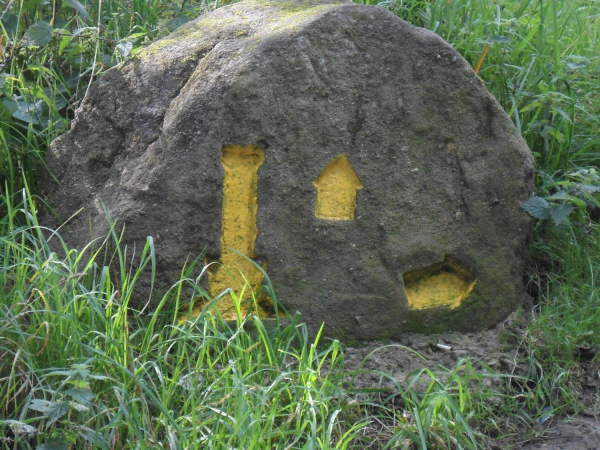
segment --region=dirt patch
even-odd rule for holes
[[[503,324],[493,329],[477,333],[462,334],[458,333],[449,333],[434,335],[406,334],[397,342],[373,342],[360,347],[347,348],[344,353],[347,367],[350,371],[365,372],[357,374],[355,381],[355,387],[366,388],[375,386],[392,388],[397,383],[403,384],[410,374],[425,367],[434,371],[445,368],[449,369],[455,366],[460,359],[471,358],[477,361],[481,367],[487,367],[498,373],[515,374],[519,368],[517,363],[519,348],[515,344],[514,331]]]
[[[407,334],[396,342],[374,342],[358,347],[347,348],[344,352],[347,370],[356,374],[351,380],[353,389],[368,391],[374,389],[381,390],[387,396],[405,387],[411,376],[426,368],[437,374],[442,374],[460,366],[459,362],[468,358],[479,373],[490,374],[524,376],[528,373],[524,358],[524,349],[520,344],[523,331],[513,315],[506,321],[487,331],[466,334],[450,333],[435,335]],[[600,449],[600,422],[597,418],[580,415],[572,417],[554,414],[547,406],[548,413],[538,418],[532,416],[531,425],[512,426],[505,439],[499,439],[496,435],[485,447],[496,449],[528,449],[567,450]],[[600,375],[596,366],[587,361],[582,361],[579,372],[580,386],[575,387],[579,399],[586,411],[596,411],[600,386]],[[499,378],[492,376],[486,381],[488,387],[498,383]]]
[[[578,417],[559,419],[550,424],[541,438],[529,441],[520,447],[524,450],[600,450],[600,422],[595,418],[579,416]]]

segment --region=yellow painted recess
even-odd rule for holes
[[[450,260],[447,260],[443,263],[434,265],[427,268],[405,274],[403,277],[408,303],[410,309],[423,309],[447,306],[453,309],[457,307],[466,299],[473,289],[477,281],[470,272],[462,268]]]
[[[250,258],[255,258],[254,250],[255,242],[258,233],[257,224],[257,192],[258,170],[264,161],[264,150],[253,146],[232,146],[223,147],[221,158],[224,170],[221,241],[221,258],[218,264],[213,264],[209,269],[209,293],[213,298],[229,287],[233,290],[237,298],[243,301],[251,299],[261,285],[263,276],[260,270],[248,259],[230,249],[233,249]],[[218,304],[226,319],[234,319],[236,315],[233,300],[230,295],[225,295]],[[246,315],[249,308],[247,302],[242,307],[242,315]],[[201,307],[193,312],[199,314]],[[262,267],[266,270],[266,262]]]
[[[315,216],[320,219],[341,221],[342,220],[353,220],[356,204],[356,191],[364,187],[344,154],[341,154],[331,161],[313,184],[317,189],[317,199],[315,211]]]

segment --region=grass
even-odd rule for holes
[[[151,239],[140,255],[139,268],[129,274],[124,252],[107,250],[107,245],[80,251],[68,248],[57,233],[40,226],[31,207],[31,198],[26,192],[15,206],[13,197],[3,197],[8,213],[1,224],[6,233],[0,241],[2,255],[0,309],[0,400],[4,420],[0,420],[1,448],[89,448],[153,448],[163,446],[170,448],[365,448],[381,439],[368,435],[375,417],[384,417],[392,425],[400,414],[397,407],[380,406],[352,386],[356,374],[346,371],[340,342],[308,338],[306,327],[295,317],[285,322],[265,323],[255,315],[240,317],[234,325],[222,319],[218,310],[181,323],[179,309],[167,310],[168,306],[184,304],[182,285],[191,285],[200,294],[196,281],[183,277],[163,299],[149,319],[128,307],[139,273],[154,264]],[[429,385],[421,391],[419,373],[411,384],[391,391],[409,404],[413,420],[406,419],[389,438],[388,448],[398,448],[398,439],[415,439],[437,446],[442,434],[465,449],[475,446],[475,436],[465,416],[468,393],[460,376],[452,375],[452,382],[462,386],[459,393],[428,371]],[[123,273],[111,274],[107,262],[116,258]],[[50,246],[53,239],[66,255],[60,259]],[[119,236],[111,234],[112,248],[119,248]]]
[[[15,1],[5,3],[0,12],[0,182],[3,187],[0,220],[0,440],[2,448],[414,448],[494,448],[494,440],[532,432],[548,413],[598,413],[597,392],[584,396],[586,370],[599,369],[594,347],[600,347],[599,243],[600,72],[600,17],[596,1],[393,0],[379,3],[409,22],[433,30],[453,45],[469,62],[503,106],[534,153],[538,170],[536,192],[553,211],[562,211],[564,220],[536,220],[527,283],[536,303],[533,311],[523,311],[521,324],[507,340],[518,346],[518,372],[504,377],[472,360],[459,360],[456,367],[418,370],[402,384],[392,380],[395,388],[363,389],[355,382],[365,371],[350,371],[344,361],[343,345],[320,337],[312,341],[297,317],[271,324],[251,315],[232,325],[216,314],[204,314],[191,322],[179,323],[176,306],[191,300],[182,294],[190,290],[201,293],[196,281],[188,278],[189,266],[150,317],[128,307],[140,271],[152,271],[156,254],[149,239],[135,270],[124,265],[127,251],[114,233],[84,249],[70,249],[56,232],[37,223],[35,203],[39,201],[24,180],[35,180],[50,142],[66,130],[91,81],[108,69],[186,21],[222,5],[218,2],[145,0]]]

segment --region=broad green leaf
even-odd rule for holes
[[[67,48],[71,41],[71,36],[69,35],[64,35],[61,40],[60,42],[58,51],[59,55],[62,55],[65,49]]]
[[[65,380],[64,382],[65,384],[69,384],[81,389],[86,389],[89,387],[89,383],[84,380],[77,379],[73,379],[71,380]]]
[[[24,35],[24,39],[30,44],[39,47],[43,47],[48,44],[52,36],[53,31],[53,27],[47,22],[39,21],[29,27],[26,31]]]
[[[48,407],[49,409],[46,414],[49,420],[47,424],[46,423],[46,428],[48,428],[55,422],[69,412],[70,406],[68,402],[62,402],[58,403],[53,403]]]
[[[65,391],[65,394],[68,395],[78,402],[85,404],[89,403],[94,397],[93,393],[87,390],[75,389],[69,389]]]
[[[91,429],[83,426],[80,426],[78,432],[79,430],[79,436],[86,440],[88,442],[97,446],[96,448],[106,448],[110,447],[102,435]]]
[[[133,48],[133,43],[129,42],[122,42],[115,47],[115,51],[119,53],[120,57],[124,60],[127,59]]]
[[[560,205],[554,206],[550,209],[550,214],[552,218],[556,225],[559,225],[568,221],[569,214],[573,211],[574,207],[569,204],[564,204]]]
[[[32,426],[19,421],[13,420],[9,420],[1,421],[0,419],[0,424],[8,425],[15,434],[33,434],[38,433],[37,429]]]
[[[4,30],[10,39],[14,39],[19,27],[18,17],[16,15],[9,13],[4,13],[1,18],[0,21],[1,26]]]
[[[172,32],[189,21],[189,18],[184,14],[179,13],[181,14],[178,14],[172,18],[161,23],[161,26],[165,27],[168,30]]]
[[[75,0],[66,0],[68,4],[72,7],[80,14],[82,18],[87,19],[89,19],[89,16],[84,5],[82,5],[79,1]]]
[[[534,196],[528,199],[521,204],[522,208],[526,210],[529,214],[538,219],[546,219],[550,217],[550,206],[546,200],[540,197]]]
[[[17,110],[13,112],[12,116],[17,119],[30,124],[39,125],[44,121],[44,109],[45,103],[41,100],[39,100],[33,104],[29,103],[21,98],[15,98],[18,105]]]
[[[73,38],[77,37],[80,34],[90,29],[90,27],[81,27],[83,28],[78,28],[74,30],[73,29],[72,36]]]
[[[11,114],[11,115],[17,110],[19,106],[17,102],[12,98],[6,98],[2,99],[2,102],[4,106]]]
[[[546,199],[551,200],[563,200],[569,198],[569,194],[563,190],[561,190],[550,196],[547,196]]]
[[[100,62],[108,67],[112,67],[114,64],[113,58],[112,56],[108,54],[102,53],[99,58]]]
[[[29,408],[34,410],[37,411],[45,413],[51,403],[49,401],[41,399],[32,399],[30,403]]]
[[[68,402],[51,402],[46,400],[40,399],[33,399],[30,403],[29,407],[34,410],[44,413],[48,419],[46,426],[47,429],[55,422],[70,411],[70,406]]]

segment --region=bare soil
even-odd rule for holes
[[[600,449],[600,424],[596,418],[580,416],[575,417],[561,418],[554,420],[546,430],[544,434],[539,438],[524,442],[522,446],[516,447],[525,450],[596,450]]]
[[[426,368],[438,373],[455,368],[460,359],[468,358],[479,372],[491,374],[525,376],[528,370],[523,347],[521,343],[524,330],[513,316],[491,329],[483,332],[463,334],[455,333],[432,335],[407,334],[396,342],[373,342],[359,347],[345,348],[346,369],[357,372],[352,382],[355,389],[381,389],[392,394],[400,386],[405,386],[410,375]],[[493,449],[511,449],[580,450],[589,449],[600,450],[600,421],[592,415],[598,411],[598,395],[600,388],[600,377],[597,364],[592,366],[589,362],[582,361],[577,382],[573,388],[583,406],[584,415],[569,416],[556,414],[547,406],[548,414],[532,421],[532,426],[522,425],[522,431],[514,424],[507,426],[505,438],[492,437],[487,446]],[[501,378],[490,376],[485,383],[498,384]]]

